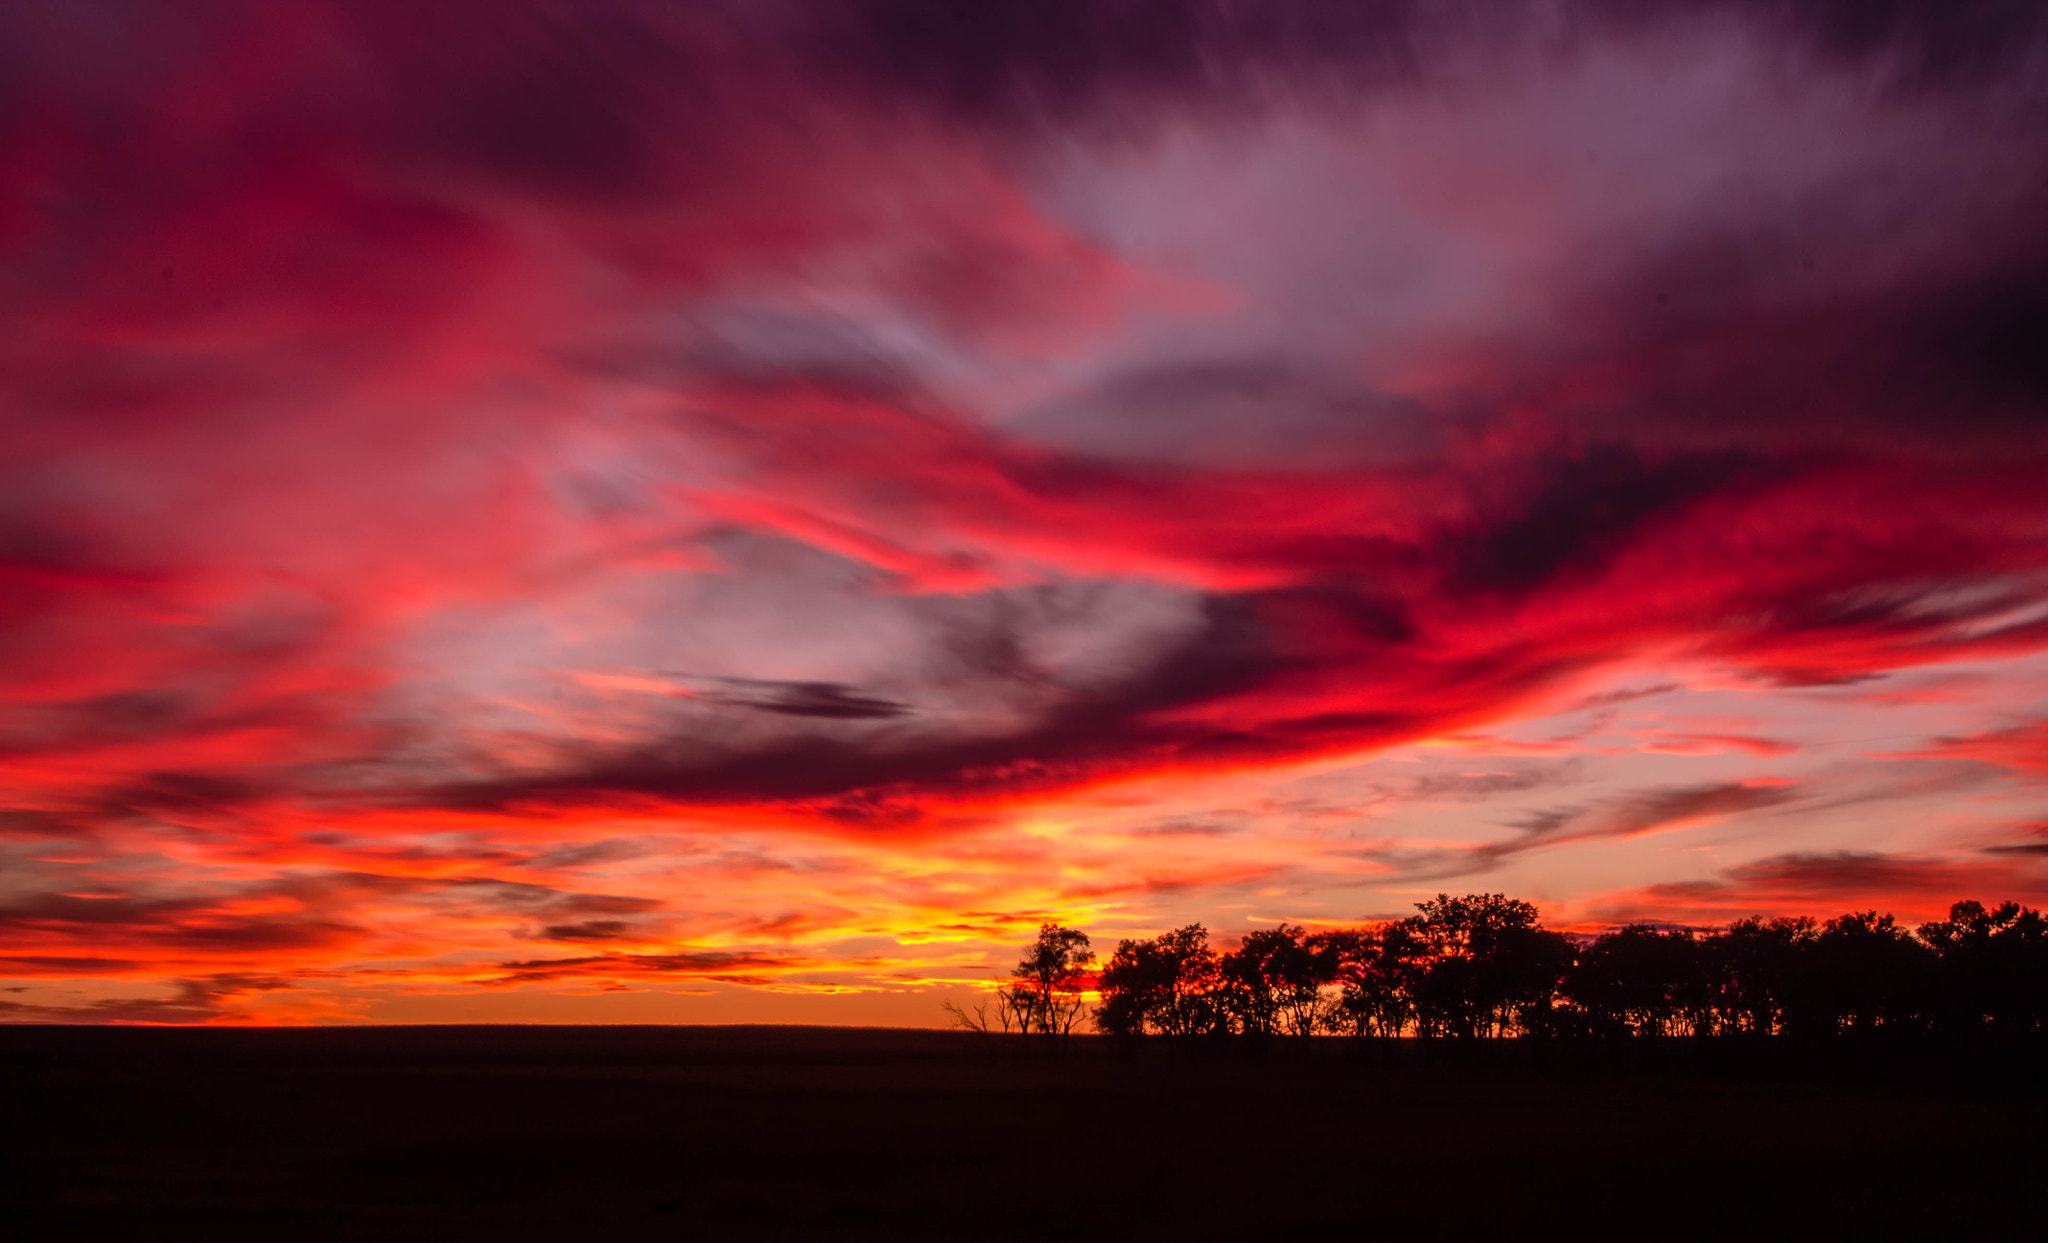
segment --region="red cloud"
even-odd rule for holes
[[[2038,776],[2048,776],[2048,722],[2035,721],[2003,729],[1965,736],[1941,738],[1936,747],[1926,750],[1900,753],[1900,758],[1968,759],[2012,769]]]

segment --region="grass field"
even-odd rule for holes
[[[1937,1087],[1862,1076],[1679,1073],[1452,1063],[1411,1047],[1371,1061],[1330,1042],[1303,1053],[1125,1053],[1094,1039],[1055,1054],[958,1033],[820,1028],[403,1028],[270,1031],[0,1027],[8,1217],[38,1225],[15,1238],[518,1239],[1218,1239],[1463,1238],[1566,1229],[1590,1237],[1893,1237],[2039,1224],[2048,1196],[2048,1101],[1992,1075]]]

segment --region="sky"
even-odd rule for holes
[[[1218,936],[1400,916],[1437,891],[1510,893],[1565,929],[1877,909],[1926,920],[1961,898],[2048,903],[2048,143],[2048,10],[2024,0],[1456,4],[891,2],[71,3],[0,8],[0,1017],[0,1022],[584,1022],[944,1024],[941,1006],[1003,973],[1043,920],[1086,928],[1099,949],[1199,920]]]

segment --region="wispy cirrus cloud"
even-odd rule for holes
[[[1969,760],[2013,770],[2033,776],[2048,775],[2048,721],[2037,720],[1966,735],[1940,737],[1932,747],[1923,750],[1897,753],[1900,758],[1951,759]]]
[[[1794,802],[1802,794],[1792,783],[1774,780],[1749,780],[1636,790],[1608,797],[1588,805],[1554,806],[1535,811],[1514,823],[1515,837],[1459,848],[1373,849],[1362,855],[1385,864],[1401,875],[1429,879],[1446,879],[1484,874],[1521,855],[1568,845],[1626,839],[1696,827]]]

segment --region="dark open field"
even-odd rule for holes
[[[1330,1044],[1310,1054],[1124,1055],[1092,1039],[1052,1056],[958,1033],[782,1028],[456,1028],[251,1031],[0,1027],[8,1219],[38,1223],[30,1238],[551,1239],[1337,1239],[1422,1231],[1446,1240],[1556,1225],[1600,1237],[1886,1237],[2039,1223],[2048,1194],[2041,1092],[2000,1072],[1910,1080],[1805,1067],[1797,1074],[1603,1066],[1456,1065],[1409,1047],[1375,1063]]]

